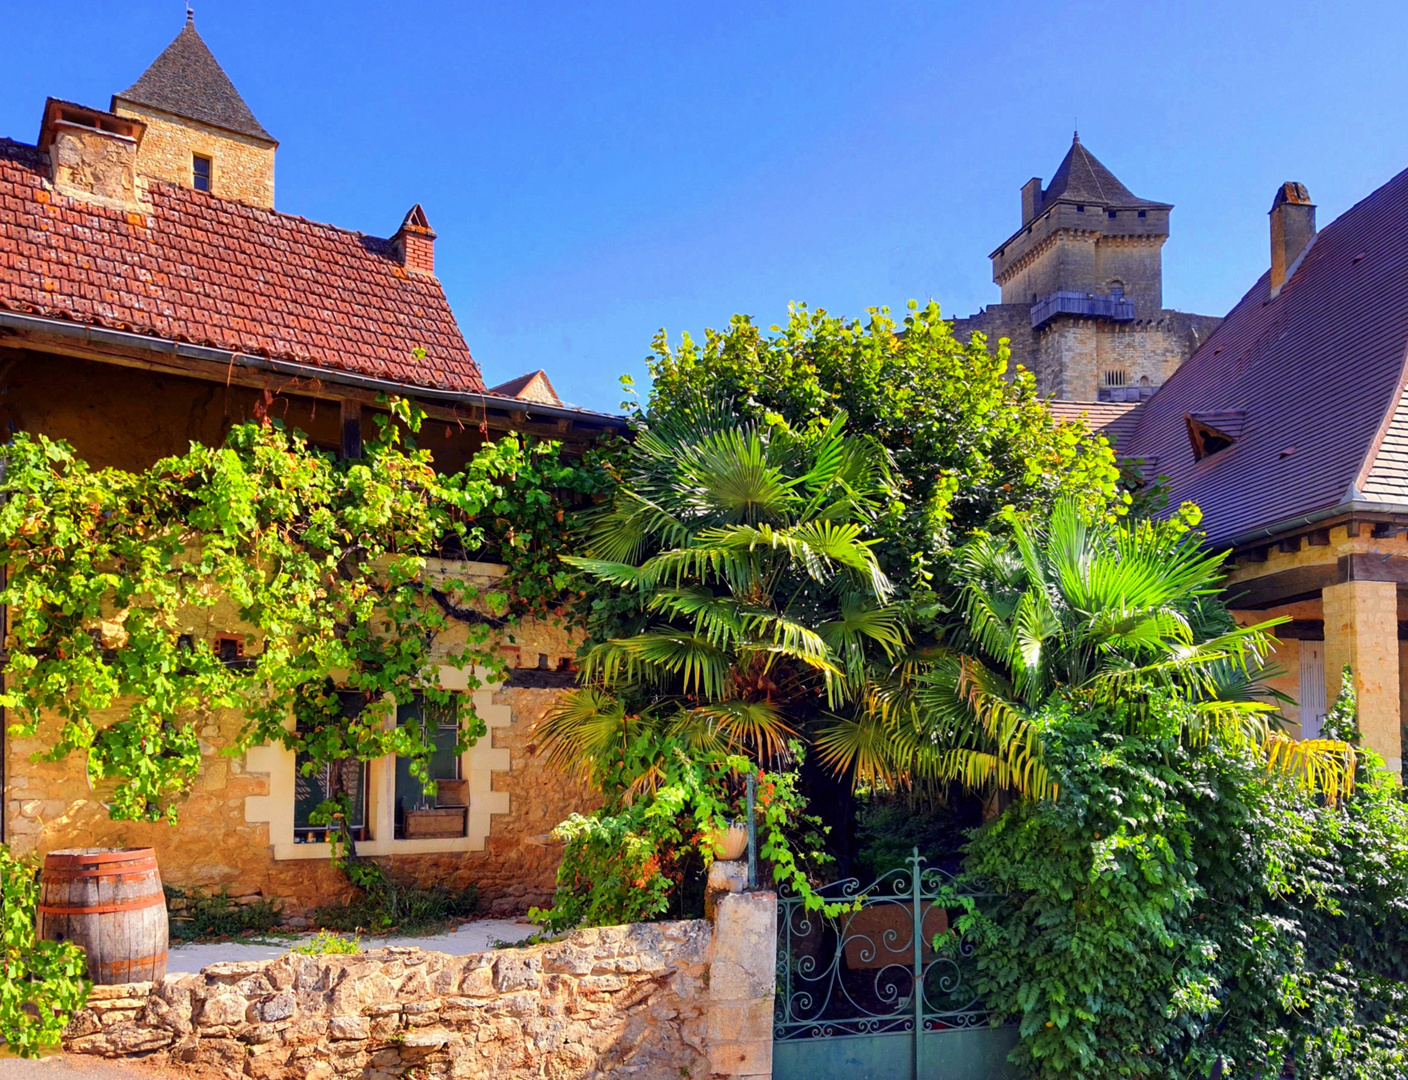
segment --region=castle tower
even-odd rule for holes
[[[137,150],[136,172],[263,208],[274,207],[274,158],[278,142],[262,127],[196,30],[190,11],[180,33],[132,86],[112,98],[111,112],[117,116],[142,122],[146,128]]]
[[[1009,339],[1013,362],[1034,371],[1042,391],[1067,400],[1138,400],[1152,394],[1220,320],[1167,310],[1163,307],[1161,250],[1168,237],[1171,205],[1136,197],[1074,136],[1070,149],[1047,187],[1034,177],[1021,187],[1021,226],[991,254],[993,281],[1001,287],[1001,302],[955,324],[955,333],[985,332],[991,346],[1004,336]]]

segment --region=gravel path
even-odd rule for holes
[[[465,923],[450,933],[417,937],[363,938],[361,943],[364,951],[385,946],[408,946],[460,956],[482,952],[494,947],[496,941],[518,942],[534,933],[539,928],[525,920],[511,919],[483,919]],[[269,944],[257,944],[239,941],[192,944],[171,947],[168,956],[168,975],[196,974],[203,967],[216,962],[270,960],[283,955],[297,941],[290,939],[283,942],[275,941]],[[307,940],[312,934],[299,934],[298,941]],[[5,1080],[5,1074],[0,1072],[0,1080]]]

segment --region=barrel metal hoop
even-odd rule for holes
[[[151,896],[124,903],[81,907],[38,905],[37,910],[41,913],[55,915],[96,915],[161,906],[165,905],[164,896]]]
[[[77,880],[95,878],[110,880],[139,880],[156,872],[158,866],[153,862],[149,867],[135,866],[131,868],[104,868],[85,870],[61,870],[56,872],[51,869],[42,880],[47,883],[58,883]]]

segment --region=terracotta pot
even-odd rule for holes
[[[714,849],[716,858],[727,861],[738,860],[746,854],[748,842],[748,832],[746,826],[740,823],[735,823],[724,829],[714,830],[709,839]]]

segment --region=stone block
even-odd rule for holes
[[[461,984],[460,991],[463,996],[476,998],[491,997],[495,992],[494,967],[480,967],[467,972]]]
[[[411,1049],[431,1049],[440,1047],[445,1045],[450,1041],[451,1033],[443,1028],[426,1028],[407,1033],[402,1043],[404,1047]]]
[[[501,992],[506,992],[529,988],[536,988],[541,984],[540,969],[540,962],[537,956],[525,955],[515,952],[507,952],[499,956],[494,965],[494,987]]]
[[[707,1036],[711,1043],[747,1042],[771,1039],[774,1019],[774,998],[737,1002],[711,1002],[707,1014]]]
[[[708,1055],[711,1072],[717,1077],[770,1077],[772,1072],[772,1039],[744,1042],[710,1042]]]
[[[364,1040],[370,1038],[370,1021],[364,1017],[336,1017],[329,1022],[328,1037],[333,1040]]]
[[[269,1023],[287,1020],[293,1017],[297,1010],[297,1002],[294,994],[288,991],[284,991],[265,999],[258,1004],[258,1018],[264,1022]]]
[[[249,1004],[243,996],[235,994],[225,994],[207,998],[202,1005],[196,1021],[198,1027],[205,1028],[219,1026],[228,1027],[244,1023]]]
[[[776,897],[771,891],[725,895],[718,903],[715,925],[714,955],[710,970],[710,998],[715,1001],[766,998],[772,998],[776,976]]]

